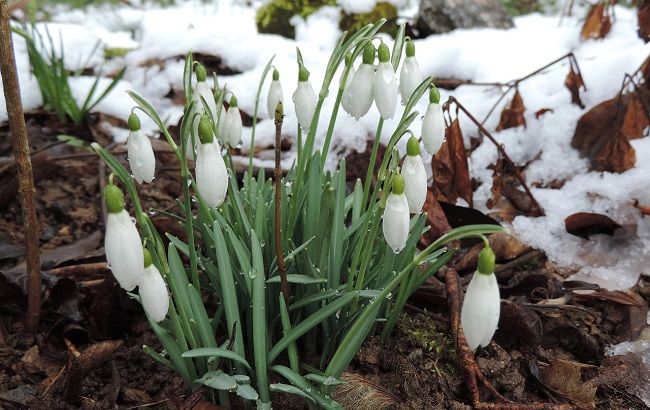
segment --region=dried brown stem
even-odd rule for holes
[[[457,100],[452,95],[442,108],[447,110],[451,104],[456,104],[457,108],[464,112],[467,117],[476,125],[481,133],[487,137],[494,144],[496,148],[503,157],[507,164],[515,175],[525,192],[529,197],[533,205],[533,216],[543,216],[545,215],[543,210],[528,187],[517,167],[507,154],[502,144],[500,144],[482,124]]]
[[[282,182],[281,155],[281,132],[284,115],[281,101],[276,108],[275,113],[275,126],[276,130],[275,141],[275,167],[274,171],[275,183],[275,248],[278,266],[280,274],[281,284],[281,290],[287,306],[289,306],[290,290],[287,278],[287,269],[283,253],[281,241],[281,229],[282,221],[281,208],[282,194],[281,196]]]
[[[22,207],[22,213],[25,229],[26,247],[27,283],[28,305],[25,321],[26,330],[30,332],[36,332],[39,326],[41,305],[41,281],[38,224],[36,213],[35,198],[36,194],[34,184],[28,139],[23,111],[12,40],[7,0],[0,0],[0,72],[2,77],[10,130],[13,138],[14,152],[19,180],[19,189]]]

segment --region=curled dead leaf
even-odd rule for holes
[[[568,216],[565,220],[565,228],[568,233],[586,239],[595,234],[604,234],[612,236],[617,229],[621,228],[621,226],[609,217],[598,213],[579,212]]]
[[[525,108],[522,97],[517,89],[512,100],[502,111],[500,120],[496,130],[499,131],[520,126],[526,127],[526,121],[524,116]]]
[[[430,228],[420,239],[421,244],[426,247],[441,236],[452,229],[439,202],[435,197],[431,190],[428,190],[423,210],[426,214],[428,224]]]
[[[650,0],[639,0],[637,9],[638,25],[638,35],[644,42],[648,43],[650,40]]]
[[[499,156],[493,167],[492,181],[492,185],[491,190],[492,196],[487,200],[486,205],[488,209],[493,209],[500,199],[501,199],[504,180],[504,172],[506,168],[505,163],[505,159],[499,152]]]
[[[565,79],[564,85],[567,87],[571,94],[572,103],[584,109],[585,106],[581,99],[580,94],[580,89],[586,90],[586,86],[580,73],[574,70],[573,64],[570,64],[570,70]]]
[[[547,108],[543,108],[535,112],[535,116],[537,120],[547,113],[553,113],[554,111],[553,109]],[[566,82],[565,83],[566,85]]]
[[[580,408],[588,409],[595,408],[595,401],[596,387],[589,382],[583,382],[580,375],[583,364],[559,359],[541,371],[542,380],[546,386],[567,399]]]
[[[605,37],[611,29],[612,24],[610,15],[609,2],[601,1],[591,7],[588,13],[581,31],[581,40],[596,39],[600,39]]]
[[[439,151],[432,159],[432,167],[434,184],[438,192],[438,199],[451,203],[455,203],[458,198],[463,198],[471,207],[473,203],[473,192],[469,174],[466,151],[464,145],[463,138],[458,119],[455,119],[446,130],[445,135],[445,141]]]

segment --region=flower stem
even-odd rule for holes
[[[368,165],[366,177],[364,185],[363,206],[366,207],[367,205],[368,197],[372,180],[372,175],[373,175],[379,147],[384,120],[380,117],[377,128],[371,154],[370,160]]]
[[[287,278],[287,269],[283,253],[281,241],[281,227],[282,223],[281,206],[282,197],[281,193],[282,185],[281,153],[280,147],[281,141],[281,132],[283,120],[283,112],[282,103],[279,103],[275,112],[275,126],[276,130],[275,141],[275,167],[274,171],[275,183],[275,233],[274,237],[275,241],[275,249],[281,282],[281,289],[286,305],[289,305],[290,290]]]

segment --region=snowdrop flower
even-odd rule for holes
[[[379,62],[373,82],[373,92],[376,105],[381,115],[384,120],[393,118],[396,109],[398,89],[397,81],[394,69],[390,61],[390,54],[388,46],[382,42],[378,49],[378,54]]]
[[[345,89],[341,103],[344,109],[357,120],[358,120],[368,112],[373,102],[373,87],[375,48],[372,43],[368,43],[365,47],[363,53],[363,58],[362,63],[354,74],[350,83]]]
[[[445,133],[445,122],[441,104],[439,104],[440,100],[440,94],[438,90],[435,86],[432,86],[429,97],[430,104],[429,102],[422,124],[421,135],[425,149],[430,155],[435,155],[443,144]]]
[[[398,174],[393,177],[392,184],[392,191],[387,198],[383,218],[383,234],[388,244],[396,254],[402,251],[405,247],[409,232],[409,225],[410,221],[409,214],[409,205],[406,197],[404,193],[405,187],[404,177]]]
[[[106,259],[115,278],[123,289],[130,292],[141,283],[143,275],[144,259],[141,240],[140,236],[133,220],[124,208],[124,197],[122,191],[110,181],[104,190],[104,197],[108,213],[104,245],[105,249]]]
[[[420,155],[420,149],[418,140],[412,136],[407,143],[407,155],[403,162],[401,171],[405,184],[404,191],[408,204],[410,213],[420,213],[426,199],[427,191],[427,176],[423,161]]]
[[[159,271],[153,263],[149,252],[145,247],[144,252],[144,273],[142,281],[139,285],[139,292],[140,300],[144,309],[147,314],[153,321],[158,322],[162,321],[165,317],[168,311],[169,303],[169,294],[165,283]]]
[[[311,124],[317,102],[316,96],[312,86],[309,80],[310,73],[302,64],[299,69],[299,79],[297,88],[293,95],[293,100],[296,114],[299,125],[305,130],[308,130]]]
[[[242,121],[237,99],[235,96],[231,96],[230,105],[227,111],[225,122],[224,138],[232,148],[236,148],[242,141]]]
[[[128,126],[130,130],[127,144],[128,160],[133,176],[140,185],[143,181],[149,183],[154,179],[155,163],[155,157],[151,142],[141,129],[139,117],[134,113],[131,113],[128,119]]]
[[[195,168],[197,188],[202,198],[212,207],[218,207],[224,200],[227,192],[228,184],[228,175],[218,142],[214,140],[212,125],[208,117],[205,115],[200,118],[198,130],[200,141]]]
[[[487,245],[479,254],[478,266],[467,288],[461,312],[461,323],[469,348],[474,351],[478,346],[484,347],[488,345],[497,328],[500,314],[500,294],[496,278],[494,274],[495,256],[491,248]]]
[[[423,79],[418,62],[415,57],[415,46],[413,41],[407,38],[406,47],[406,57],[403,63],[400,75],[399,92],[400,90],[402,104],[406,104],[417,87],[422,83]]]
[[[283,92],[281,84],[279,80],[279,74],[278,70],[274,68],[273,77],[269,90],[267,100],[267,110],[269,117],[273,119],[275,116],[275,111],[278,104],[283,102]]]
[[[209,109],[209,113],[214,121],[217,117],[217,106],[214,100],[212,91],[206,80],[207,76],[206,70],[204,66],[198,63],[195,69],[197,83],[196,83],[194,90],[193,97],[196,105],[196,109],[199,114],[203,114],[205,106]]]
[[[221,98],[222,90],[218,88],[214,90],[214,98],[215,104],[221,104],[221,109],[217,108],[218,113],[217,128],[217,139],[224,145],[229,144],[225,136],[226,128],[226,109]]]

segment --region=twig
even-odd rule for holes
[[[275,183],[275,247],[278,267],[280,273],[281,285],[281,291],[288,307],[289,304],[290,290],[287,278],[287,270],[281,244],[281,227],[282,223],[281,206],[282,195],[281,194],[282,185],[281,152],[280,146],[281,142],[281,132],[284,115],[282,101],[277,106],[275,112],[275,127],[276,131],[275,138],[275,167],[274,171]]]
[[[28,306],[25,321],[26,331],[35,333],[39,328],[41,304],[41,280],[38,223],[36,212],[35,198],[36,194],[33,177],[29,145],[23,111],[12,40],[7,0],[0,0],[0,72],[2,77],[10,130],[14,140],[14,152],[18,172],[23,221],[25,226]]]
[[[476,125],[481,133],[488,137],[495,146],[513,172],[526,193],[529,197],[533,205],[533,216],[544,216],[545,214],[543,210],[535,198],[525,182],[518,169],[506,152],[502,144],[499,143],[491,134],[461,103],[452,96],[450,96],[448,101],[444,104],[443,109],[448,109],[451,104],[456,104],[457,108],[464,112],[467,117]]]

